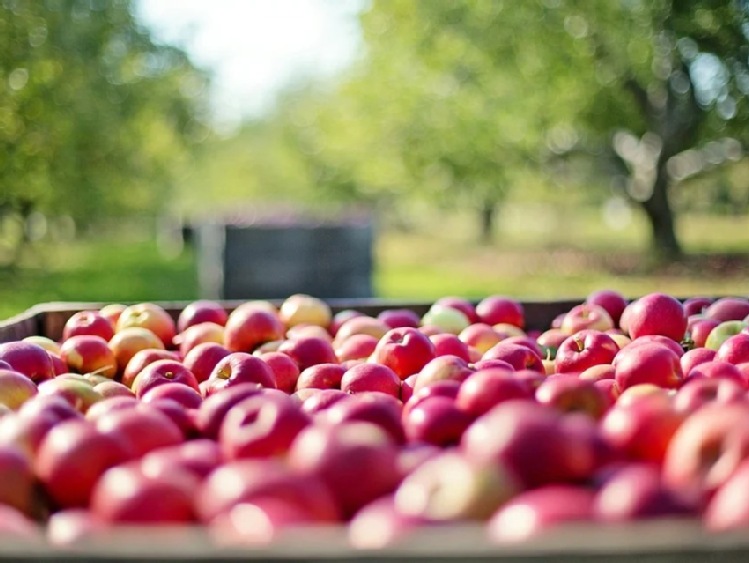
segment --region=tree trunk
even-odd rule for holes
[[[668,175],[665,162],[658,162],[657,173],[654,183],[652,196],[647,200],[641,203],[651,227],[651,252],[654,258],[660,261],[672,262],[678,260],[684,255],[676,235],[674,215],[669,198],[668,187]]]
[[[480,210],[480,229],[479,240],[481,244],[489,244],[493,243],[496,218],[497,205],[495,201],[487,199],[482,204]]]

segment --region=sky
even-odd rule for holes
[[[361,40],[356,16],[366,6],[366,0],[138,0],[135,13],[143,23],[149,27],[157,40],[184,47],[195,63],[213,73],[211,98],[213,111],[217,124],[230,127],[243,118],[260,115],[272,107],[275,94],[297,76],[311,75],[328,76],[345,69],[356,57]]]

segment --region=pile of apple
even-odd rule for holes
[[[688,518],[716,532],[749,526],[749,298],[679,299],[657,292],[629,302],[618,292],[602,289],[555,319],[545,331],[526,330],[523,305],[514,299],[492,295],[475,304],[457,297],[440,298],[423,317],[408,309],[390,308],[373,317],[352,309],[333,313],[324,300],[297,294],[276,305],[267,301],[247,301],[228,313],[220,304],[200,299],[183,309],[176,320],[157,304],[112,305],[71,315],[58,342],[39,335],[0,345],[0,535],[72,547],[127,526],[199,527],[218,546],[268,545],[292,530],[313,526],[337,526],[357,549],[387,546],[424,527],[471,523],[483,526],[491,542],[517,542],[570,523],[609,524],[656,518]]]

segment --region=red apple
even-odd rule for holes
[[[172,471],[176,470],[189,473],[199,481],[203,480],[213,471],[222,464],[224,460],[220,445],[216,441],[207,439],[195,439],[173,446],[160,448],[147,454],[141,459],[140,466],[144,474],[152,477],[169,475]]]
[[[313,394],[303,399],[301,407],[303,411],[310,415],[314,415],[329,408],[339,401],[350,397],[351,396],[339,389],[324,389],[316,390]]]
[[[391,395],[397,398],[400,397],[401,380],[392,369],[382,364],[368,363],[364,363],[352,367],[344,373],[340,382],[340,387],[342,391],[352,394],[374,391]]]
[[[684,300],[683,304],[685,315],[689,317],[696,314],[702,315],[709,306],[713,303],[713,299],[708,297],[694,297]]]
[[[62,397],[67,401],[77,410],[83,414],[94,404],[103,399],[103,398],[98,392],[94,390],[92,385],[83,379],[57,377],[55,379],[40,383],[39,388],[39,395],[52,395]]]
[[[120,381],[128,387],[132,387],[133,382],[139,373],[148,365],[159,360],[172,360],[176,361],[179,359],[176,352],[162,349],[149,349],[138,350],[128,362],[124,370]]]
[[[109,345],[113,352],[116,360],[119,372],[124,372],[129,362],[139,351],[151,349],[158,349],[163,350],[165,346],[158,336],[148,329],[141,327],[129,327],[117,331],[110,341]]]
[[[536,342],[539,347],[540,346],[542,353],[542,357],[552,360],[555,359],[558,349],[561,345],[570,335],[558,328],[550,328],[537,337]]]
[[[394,371],[401,380],[420,371],[427,363],[435,357],[435,351],[434,346],[427,336],[412,327],[394,328],[387,332],[380,340],[372,355],[372,361],[385,365]]]
[[[36,480],[31,462],[20,447],[10,444],[0,445],[0,505],[10,506],[33,518],[37,512],[36,501]]]
[[[109,347],[108,342],[98,335],[81,335],[70,336],[61,346],[61,358],[67,365],[70,370],[77,373],[97,373],[112,378],[117,374],[117,365],[114,354]]]
[[[703,514],[703,523],[709,532],[723,532],[731,530],[744,531],[749,524],[749,461],[744,461],[737,467],[735,471],[719,488],[711,499]]]
[[[246,303],[236,308],[229,316],[224,330],[224,347],[233,352],[250,352],[264,343],[283,340],[285,327],[277,312]]]
[[[569,335],[574,334],[582,330],[596,330],[604,332],[614,327],[614,322],[606,310],[602,307],[597,305],[584,303],[586,304],[576,305],[565,314],[561,323],[560,329]]]
[[[749,300],[737,297],[724,297],[717,300],[704,310],[704,314],[706,318],[718,321],[719,323],[732,320],[742,320],[749,316]]]
[[[386,431],[393,441],[399,445],[406,441],[401,420],[403,410],[400,401],[392,396],[377,392],[367,392],[342,400],[336,401],[316,417],[316,421],[333,425],[341,425],[356,422],[372,423]]]
[[[465,411],[458,408],[454,400],[446,397],[434,396],[419,401],[404,412],[403,426],[407,437],[410,442],[432,444],[444,447],[458,444],[464,432],[473,420],[472,416]]]
[[[86,419],[94,422],[107,413],[117,410],[135,408],[140,402],[133,396],[122,396],[105,398],[91,406],[85,415]]]
[[[360,311],[352,309],[344,309],[334,314],[333,319],[329,327],[329,334],[334,337],[336,336],[338,331],[345,322],[355,317],[362,316],[366,316]]]
[[[729,379],[745,387],[746,388],[747,383],[742,374],[736,366],[730,363],[715,360],[702,363],[692,368],[686,376],[685,381],[704,378],[711,379]]]
[[[217,363],[209,378],[209,394],[243,383],[258,383],[263,387],[276,389],[273,371],[264,361],[259,358],[243,352],[234,352],[224,358]]]
[[[61,357],[53,352],[47,351],[48,354],[52,363],[53,369],[54,377],[61,375],[68,372],[68,368],[67,364],[63,361]]]
[[[692,323],[688,328],[687,333],[693,344],[696,348],[704,347],[712,330],[720,324],[718,321],[711,319],[703,318]]]
[[[208,379],[213,370],[220,361],[231,353],[227,348],[215,343],[208,342],[196,345],[184,358],[182,362],[184,366],[192,372],[198,382],[200,383]]]
[[[460,383],[474,372],[465,361],[459,357],[447,355],[435,357],[425,365],[417,375],[414,387],[414,392],[418,392],[422,389],[441,381],[452,380]]]
[[[325,363],[337,363],[337,358],[331,342],[322,338],[312,336],[289,340],[284,341],[279,347],[278,351],[286,354],[294,360],[302,371],[313,365]]]
[[[723,342],[718,349],[715,356],[715,360],[728,362],[734,364],[749,362],[749,334],[741,333],[730,337]]]
[[[177,326],[178,332],[182,333],[189,327],[206,322],[211,322],[222,326],[226,325],[227,321],[228,315],[224,307],[219,303],[214,301],[201,299],[190,303],[183,308],[178,317]]]
[[[530,370],[544,373],[544,368],[542,358],[535,352],[526,346],[518,344],[509,344],[504,342],[500,342],[485,353],[482,358],[482,361],[491,360],[501,360],[510,364],[514,370]]]
[[[610,336],[601,332],[593,330],[582,330],[568,337],[558,348],[555,360],[555,370],[562,373],[567,372],[574,372],[579,373],[595,365],[611,363],[619,350],[618,346]]]
[[[177,331],[175,322],[171,315],[160,306],[152,303],[139,303],[137,304],[128,306],[120,315],[115,326],[115,333],[120,332],[124,329],[130,327],[138,327],[145,328],[154,333],[165,346],[169,346],[172,343]]]
[[[634,347],[626,347],[617,354],[614,362],[617,385],[623,391],[629,387],[643,383],[651,383],[664,388],[673,388],[678,387],[682,379],[681,365],[679,357],[669,349],[661,345],[655,344],[644,344]]]
[[[349,337],[335,345],[335,351],[339,362],[343,362],[356,359],[365,359],[370,357],[377,345],[379,339],[374,336],[365,334],[357,334]]]
[[[666,336],[677,342],[681,342],[684,338],[687,325],[687,320],[681,302],[671,296],[661,293],[652,293],[633,301],[628,319],[628,333],[634,339],[646,335],[661,335]]]
[[[388,329],[404,327],[411,327],[415,328],[420,326],[420,317],[413,310],[402,308],[398,308],[396,309],[385,309],[378,314],[377,319],[384,323]]]
[[[107,342],[114,336],[114,326],[112,322],[97,311],[80,311],[73,314],[66,322],[63,328],[62,335],[62,340],[64,341],[75,335],[92,335],[101,337]]]
[[[160,399],[168,399],[176,402],[188,409],[198,409],[202,403],[203,398],[196,386],[191,386],[181,382],[172,381],[168,381],[163,383],[152,386],[142,393],[140,397],[145,404]]]
[[[430,337],[430,338],[435,348],[435,355],[439,357],[449,355],[460,357],[467,362],[470,360],[470,355],[468,347],[465,343],[461,341],[457,335],[446,333],[434,335]]]
[[[490,368],[477,371],[469,376],[461,383],[456,399],[456,406],[474,417],[481,416],[500,403],[517,399],[532,399],[532,395],[527,385],[514,377],[512,371],[499,368]]]
[[[98,431],[94,425],[86,421],[74,419],[62,422],[47,433],[40,445],[36,461],[36,473],[46,491],[58,506],[64,508],[88,506],[92,490],[103,473],[109,468],[129,460],[132,456],[132,451],[124,437],[115,433],[103,433]]]
[[[582,412],[596,420],[602,417],[609,405],[604,393],[590,381],[581,379],[574,375],[565,375],[560,377],[550,376],[536,389],[535,396],[538,403],[550,406],[564,413],[573,412]]]
[[[104,305],[99,311],[100,314],[108,320],[109,320],[113,327],[116,327],[117,320],[123,311],[128,307],[124,304],[110,303],[111,304]]]
[[[667,337],[660,335],[645,335],[634,339],[625,347],[631,349],[641,345],[647,345],[654,344],[664,346],[670,350],[680,358],[684,355],[684,349],[681,344]]]
[[[234,386],[224,389],[219,393],[214,394],[205,398],[198,410],[196,418],[196,425],[198,429],[205,438],[215,439],[217,437],[224,418],[229,410],[239,402],[246,398],[260,393],[263,388],[259,383],[241,383]]]
[[[105,435],[114,435],[124,442],[132,453],[134,458],[138,459],[147,453],[158,448],[175,445],[184,442],[184,434],[177,425],[165,414],[161,412],[150,404],[141,404],[136,407],[111,411],[99,417],[95,422],[98,432]]]
[[[158,360],[146,366],[137,376],[133,382],[132,386],[132,390],[138,398],[142,398],[148,391],[160,385],[171,383],[176,383],[185,385],[199,392],[198,381],[189,369],[188,369],[180,362],[173,360],[163,359],[165,360]]]
[[[308,388],[325,389],[340,389],[342,378],[346,370],[345,366],[337,363],[320,363],[311,366],[302,371],[299,375],[296,387],[297,391]]]
[[[297,435],[312,422],[310,418],[288,395],[271,395],[260,393],[245,399],[233,406],[224,418],[219,435],[219,439],[225,459],[264,458],[285,455]]]
[[[40,346],[29,342],[8,342],[4,343],[0,343],[0,361],[6,362],[14,371],[22,373],[34,382],[37,383],[54,377],[54,370],[52,362],[46,350]]]
[[[118,382],[112,380],[108,380],[94,385],[93,388],[103,399],[110,397],[118,396],[135,397],[134,393],[126,386]]]
[[[266,363],[270,367],[274,374],[277,388],[289,394],[293,393],[296,388],[298,379],[300,374],[299,368],[295,361],[285,354],[280,352],[265,352],[257,356]]]
[[[289,328],[300,324],[306,324],[315,325],[326,328],[331,324],[332,318],[332,313],[329,305],[320,299],[304,294],[296,294],[287,298],[281,305],[279,312],[279,316],[282,322]]]
[[[611,318],[615,325],[618,325],[622,314],[628,302],[626,298],[620,293],[614,290],[608,289],[604,289],[591,292],[586,299],[586,303],[599,306],[605,309]]]
[[[674,408],[679,411],[689,413],[693,412],[710,403],[726,404],[746,400],[746,386],[731,379],[717,378],[713,379],[707,378],[697,378],[685,382],[674,396]]]
[[[224,334],[225,330],[223,326],[212,322],[205,322],[199,324],[190,326],[183,332],[178,334],[174,337],[173,344],[177,346],[179,350],[179,357],[183,358],[195,347],[201,343],[210,342],[220,344],[224,344]]]
[[[594,382],[607,379],[615,379],[615,367],[611,364],[599,364],[590,367],[583,371],[579,375],[579,379],[594,381]]]
[[[13,410],[17,410],[29,399],[38,393],[37,385],[25,375],[19,372],[9,369],[0,369],[0,403]]]
[[[523,306],[519,301],[508,297],[494,295],[485,298],[476,305],[476,313],[480,321],[489,325],[495,325],[501,323],[506,323],[517,327],[521,329],[525,327],[525,318]]]
[[[686,352],[681,358],[680,362],[682,370],[682,373],[687,374],[696,366],[703,363],[712,361],[715,359],[716,351],[704,348],[696,348]]]

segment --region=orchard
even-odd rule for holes
[[[434,302],[423,315],[405,307],[335,310],[322,299],[299,294],[278,302],[248,300],[229,310],[216,301],[194,301],[175,313],[153,303],[112,304],[70,315],[58,339],[39,334],[0,344],[0,537],[69,548],[132,526],[201,530],[217,548],[272,546],[292,530],[324,527],[345,532],[348,544],[357,550],[394,546],[420,530],[471,525],[494,545],[518,545],[573,524],[601,529],[615,524],[674,519],[695,523],[709,535],[749,528],[749,299],[736,297],[679,299],[659,292],[629,300],[613,290],[597,291],[541,327],[529,326],[522,302],[497,294],[477,301],[448,296]]]

